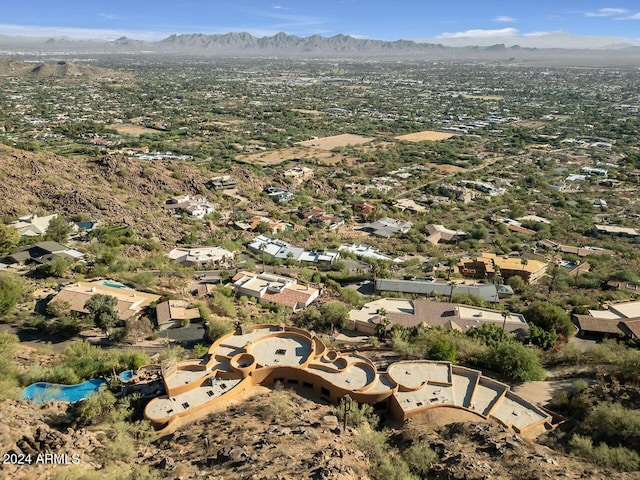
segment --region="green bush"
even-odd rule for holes
[[[479,360],[482,364],[493,370],[503,374],[516,381],[521,382],[544,380],[546,375],[536,351],[512,340],[507,340],[489,348]]]
[[[234,303],[232,299],[218,288],[214,293],[212,300],[212,311],[217,314],[223,316],[233,318],[236,314],[236,308]]]
[[[17,398],[19,394],[18,372],[16,366],[12,361],[16,346],[19,342],[18,337],[12,333],[2,332],[0,334],[0,401],[11,398]]]
[[[18,302],[22,300],[26,290],[24,285],[20,278],[12,274],[4,272],[0,272],[0,317],[7,315],[14,309]]]
[[[591,460],[595,463],[602,466],[614,468],[623,471],[635,471],[640,470],[640,456],[637,452],[624,447],[611,447],[604,443],[594,446],[591,438],[579,435],[574,435],[569,444],[572,452],[587,459]]]
[[[615,446],[625,444],[632,438],[640,437],[640,412],[626,408],[618,403],[610,403],[606,402],[599,405],[592,410],[584,424],[580,427],[584,431],[588,431],[595,442],[606,442],[607,444]]]
[[[429,359],[442,361],[455,362],[456,358],[456,347],[447,337],[442,337],[433,344],[433,346],[429,349],[428,356]]]
[[[405,461],[408,465],[412,473],[420,476],[420,478],[425,478],[429,472],[433,463],[438,459],[437,454],[432,450],[427,442],[422,441],[415,443],[410,447],[401,453]]]
[[[294,412],[291,402],[291,397],[288,392],[281,390],[275,390],[270,393],[267,407],[262,410],[263,418],[266,420],[287,421],[293,418]]]
[[[109,410],[113,408],[117,400],[115,396],[108,390],[103,390],[91,396],[79,404],[77,419],[83,424],[98,423],[104,419]]]
[[[208,324],[207,335],[209,340],[213,342],[223,336],[233,331],[232,325],[218,317],[212,317]]]
[[[371,477],[377,480],[416,480],[419,478],[411,473],[409,466],[402,457],[391,449],[387,442],[387,435],[386,431],[380,431],[372,430],[366,426],[361,429],[360,433],[355,439],[356,444],[369,460],[370,464],[370,472]]]

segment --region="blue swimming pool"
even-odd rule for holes
[[[121,381],[126,382],[130,381],[132,379],[136,372],[133,370],[127,370],[120,373],[119,377]]]
[[[75,402],[83,400],[99,390],[108,383],[102,379],[92,379],[76,385],[65,385],[42,382],[35,383],[25,388],[22,395],[23,398],[29,400],[39,403],[50,401]]]

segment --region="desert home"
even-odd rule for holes
[[[91,282],[80,282],[74,283],[63,288],[52,298],[51,302],[66,302],[69,306],[70,311],[82,314],[88,314],[89,312],[85,307],[86,302],[92,297],[99,294],[111,296],[117,298],[117,303],[115,309],[120,320],[127,320],[140,315],[144,309],[160,299],[159,295],[142,292],[132,289],[120,283],[110,280],[102,280]]]
[[[183,300],[170,300],[157,304],[156,310],[156,316],[158,328],[161,330],[183,326],[185,322],[195,319],[200,318],[200,312],[198,308],[188,308],[188,303]]]
[[[332,251],[311,251],[298,247],[294,247],[284,241],[263,235],[259,235],[252,240],[247,246],[251,252],[261,255],[267,255],[274,258],[278,258],[284,261],[288,259],[299,262],[320,263],[332,263],[340,257],[340,253]]]
[[[320,295],[321,289],[299,284],[294,278],[266,273],[261,274],[245,271],[240,271],[233,278],[233,286],[237,295],[256,298],[263,302],[269,302],[285,306],[291,309],[295,312],[308,306]]]
[[[3,258],[3,262],[11,264],[27,264],[31,263],[40,264],[47,264],[58,258],[74,261],[84,258],[84,254],[76,250],[53,241],[43,241],[38,243],[21,247],[14,253]]]
[[[504,279],[517,275],[521,277],[527,284],[535,284],[546,272],[548,264],[538,260],[532,260],[516,257],[501,256],[491,253],[483,253],[475,258],[465,257],[461,258],[457,265],[460,273],[466,277],[486,279],[493,280],[496,275],[500,275]]]
[[[365,335],[375,335],[378,327],[388,321],[390,326],[397,324],[407,328],[423,327],[421,328],[440,327],[455,330],[465,333],[471,329],[487,323],[494,324],[504,328],[505,332],[518,335],[526,335],[530,328],[522,315],[508,312],[454,303],[425,300],[416,300],[389,298],[385,298],[365,304],[361,309],[354,309],[349,312],[349,321],[346,327]]]
[[[204,196],[195,196],[185,195],[181,197],[173,197],[167,200],[165,204],[165,209],[173,212],[178,215],[184,213],[197,218],[203,219],[205,215],[210,214],[214,212],[214,208]]]
[[[640,337],[640,301],[632,301],[610,304],[607,309],[599,310],[589,310],[587,314],[573,314],[573,321],[579,329],[579,335],[584,336],[613,337],[622,336],[639,339]]]
[[[330,349],[314,334],[299,328],[270,325],[251,325],[226,335],[215,341],[204,358],[163,364],[162,375],[166,393],[149,401],[143,415],[165,435],[183,424],[195,420],[226,400],[238,399],[242,394],[258,384],[271,385],[278,384],[307,389],[326,401],[336,404],[347,395],[356,402],[373,404],[377,412],[388,412],[393,418],[404,420],[431,409],[451,410],[459,421],[473,421],[492,420],[517,432],[535,435],[552,428],[550,414],[512,392],[509,386],[486,377],[479,371],[443,362],[418,360],[397,362],[389,366],[385,372],[379,372],[369,359],[355,352],[343,353]]]
[[[54,214],[46,216],[39,216],[34,214],[22,217],[8,225],[18,230],[20,237],[36,237],[45,235],[52,219],[57,218],[58,214]]]
[[[229,266],[233,265],[234,259],[234,253],[221,247],[209,247],[187,248],[178,247],[172,250],[168,253],[168,257],[186,266],[202,266],[206,265],[221,266]]]

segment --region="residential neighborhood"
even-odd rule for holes
[[[79,465],[54,465],[47,471],[0,464],[0,478],[121,478],[306,478],[333,479],[504,478],[631,479],[640,472],[640,138],[637,47],[612,35],[602,49],[522,47],[542,35],[508,12],[485,5],[484,23],[424,40],[377,40],[363,31],[325,36],[327,17],[300,15],[301,5],[265,5],[259,15],[273,21],[265,38],[249,33],[168,33],[165,38],[147,42],[113,28],[114,39],[86,41],[56,34],[26,39],[0,33],[0,108],[0,368],[0,413],[6,420],[0,441],[7,455],[82,453]],[[628,5],[555,7],[548,14],[627,26],[636,12]],[[391,25],[370,6],[341,2],[332,19],[375,17]],[[451,46],[468,40],[476,28],[504,30],[509,35],[490,45]],[[88,5],[82,13],[115,24],[124,13]],[[429,27],[432,18],[416,3],[399,11]],[[270,32],[278,22],[319,30],[304,35]],[[445,6],[471,18],[480,6]],[[201,18],[215,18],[229,6],[214,5]],[[163,10],[159,4],[135,17],[142,20]],[[544,15],[540,5],[530,4],[531,15]]]

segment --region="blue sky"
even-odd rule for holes
[[[246,31],[260,37],[274,34],[280,31],[301,36],[316,34],[330,36],[340,33],[361,37],[389,40],[406,39],[437,39],[496,36],[527,37],[539,35],[543,32],[563,32],[580,35],[615,36],[625,38],[640,44],[640,0],[605,1],[577,0],[451,0],[447,1],[417,0],[174,0],[16,0],[5,2],[0,15],[0,34],[114,39],[123,35],[136,39],[159,40],[173,33],[220,33]]]

